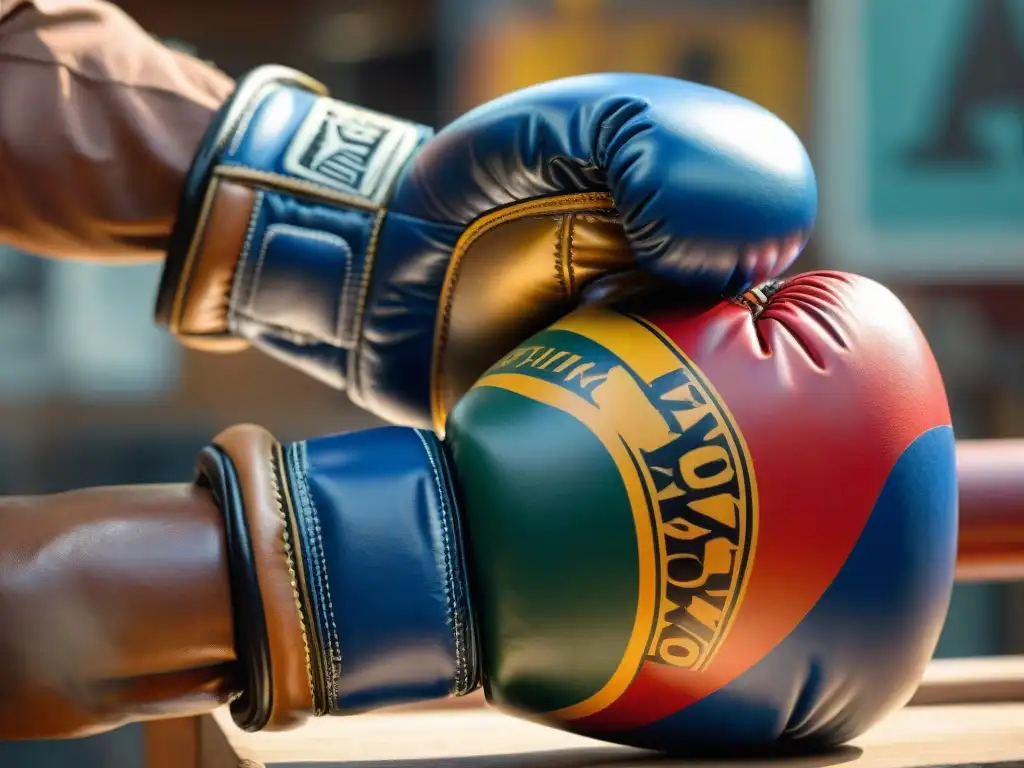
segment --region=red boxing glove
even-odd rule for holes
[[[909,699],[938,641],[953,583],[957,524],[955,445],[944,387],[927,343],[909,313],[891,292],[870,280],[842,273],[816,272],[769,284],[711,307],[652,306],[650,298],[592,306],[564,318],[492,367],[452,412],[447,439],[458,470],[483,655],[483,680],[492,701],[598,738],[675,751],[704,746],[757,747],[775,743],[839,744]],[[618,457],[615,465],[631,501],[616,507],[613,477],[593,469],[602,453]],[[621,548],[597,547],[600,531],[617,530]],[[638,585],[631,593],[622,584],[628,574]],[[533,542],[518,552],[513,541]],[[553,494],[562,505],[544,505]]]

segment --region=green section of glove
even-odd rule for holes
[[[604,446],[581,422],[561,410],[513,392],[489,386],[478,386],[466,395],[449,418],[447,441],[455,461],[488,698],[505,706],[541,712],[573,705],[591,696],[607,683],[622,659],[636,616],[639,584],[637,542],[631,508],[620,473]]]

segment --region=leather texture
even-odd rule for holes
[[[242,506],[263,608],[263,627],[269,648],[272,697],[262,727],[284,729],[299,724],[308,712],[322,712],[327,706],[318,699],[312,664],[309,620],[302,610],[302,595],[295,576],[301,567],[301,558],[289,533],[291,507],[284,485],[282,447],[267,430],[251,425],[238,425],[225,430],[214,438],[213,445],[225,453],[234,470],[232,479]]]
[[[564,79],[526,89],[478,107],[431,137],[431,130],[330,99],[321,85],[287,69],[263,68],[246,77],[209,132],[190,173],[158,303],[157,317],[185,341],[205,348],[230,350],[246,342],[348,393],[354,400],[389,421],[443,430],[449,408],[496,358],[580,304],[589,286],[610,274],[639,270],[693,290],[737,293],[788,268],[803,247],[816,215],[816,182],[808,157],[796,135],[774,115],[732,94],[673,79],[648,75],[604,74]]]
[[[933,651],[943,624],[953,581],[957,538],[956,450],[944,388],[931,352],[909,313],[890,291],[867,279],[839,273],[809,273],[718,303],[601,302],[570,314],[496,363],[452,411],[447,439],[456,470],[482,651],[482,675],[488,699],[503,708],[592,737],[674,752],[833,745],[851,739],[910,697]]]
[[[86,489],[45,496],[1,498],[0,507],[0,741],[84,737],[145,719],[190,717],[223,706],[236,691],[233,671],[236,658],[232,622],[232,596],[227,571],[222,513],[207,491],[186,484],[129,486]]]
[[[0,178],[0,242],[40,256],[111,262],[161,261],[166,253],[182,184],[196,150],[216,110],[234,89],[234,80],[208,63],[168,47],[133,20],[118,4],[99,0],[0,0],[0,104],[22,104],[25,108],[0,114],[0,146],[3,150]]]
[[[454,493],[443,448],[433,434],[413,429],[387,427],[358,433],[331,436],[294,444],[284,449],[285,480],[293,516],[293,537],[301,546],[302,583],[313,629],[311,649],[319,658],[330,712],[342,713],[433,698],[463,695],[477,687],[475,647]]]
[[[733,299],[680,302],[672,293],[598,297],[507,354],[487,371],[452,411],[445,443],[424,430],[390,427],[275,447],[256,433],[217,441],[241,460],[240,483],[269,489],[245,495],[250,523],[274,532],[252,548],[278,574],[269,591],[261,579],[270,629],[288,612],[287,573],[296,606],[289,637],[306,652],[306,668],[287,671],[291,688],[312,687],[307,704],[285,690],[293,710],[270,724],[469,692],[480,684],[491,702],[515,714],[595,738],[676,753],[822,747],[847,742],[910,698],[934,649],[946,614],[954,577],[957,537],[956,450],[943,383],[927,342],[900,300],[875,282],[845,273],[819,272],[762,284]]]

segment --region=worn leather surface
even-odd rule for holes
[[[267,727],[274,729],[297,725],[314,710],[313,682],[310,666],[310,628],[303,613],[302,594],[296,577],[302,565],[298,555],[298,545],[289,534],[289,494],[281,479],[281,446],[267,430],[253,425],[238,425],[221,432],[212,442],[227,454],[234,467],[244,510],[264,613],[264,624],[269,645],[272,699]]]

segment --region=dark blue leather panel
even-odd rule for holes
[[[221,172],[246,174],[259,190],[231,293],[228,320],[230,329],[271,355],[335,387],[346,388],[350,354],[359,328],[358,312],[367,275],[367,259],[372,257],[381,204],[412,151],[432,133],[426,128],[359,110],[288,85],[267,87],[258,102],[225,147],[220,162]]]
[[[253,247],[240,259],[232,299],[231,321],[235,330],[240,322],[252,322],[288,329],[292,334],[348,348],[352,345],[354,313],[363,262],[355,253],[364,253],[372,224],[365,215],[306,203],[300,205],[289,196],[276,192],[261,192],[257,199],[257,207],[252,219]]]
[[[241,254],[230,301],[229,322],[232,331],[251,340],[258,347],[332,385],[342,385],[356,331],[356,314],[363,278],[364,262],[375,219],[369,212],[315,203],[281,192],[262,191],[257,194],[246,250]],[[322,356],[317,350],[330,347],[334,353]],[[280,355],[283,349],[290,349],[289,355]]]
[[[356,433],[332,436],[292,445],[286,450],[290,489],[301,528],[306,574],[317,616],[317,627],[337,711],[345,712],[467,692],[471,680],[467,598],[461,551],[454,523],[455,503],[442,451],[434,435],[407,428],[388,427]]]
[[[711,243],[741,245],[808,232],[816,215],[817,195],[813,168],[800,140],[787,125],[770,112],[736,95],[674,78],[637,74],[597,74],[559,80],[518,91],[478,107],[447,126],[423,149],[395,195],[390,208],[428,220],[467,224],[482,213],[524,199],[591,190],[611,190],[637,256],[673,277],[680,268],[721,288],[744,263],[687,263],[686,244],[694,238]]]
[[[451,246],[462,231],[461,226],[423,222],[392,211],[384,224],[381,238],[387,242],[387,252],[379,249],[377,259],[387,262],[389,271],[386,280],[374,280],[373,305],[365,311],[359,355],[354,361],[350,393],[356,402],[398,423],[431,427],[428,408],[434,333],[439,297],[432,276],[446,271],[451,255]],[[408,260],[395,260],[398,253],[409,255]]]

